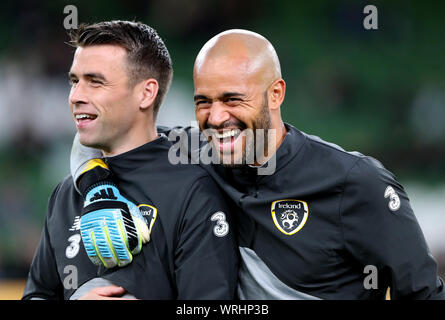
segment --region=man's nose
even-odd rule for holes
[[[88,100],[85,91],[84,85],[79,80],[79,82],[71,87],[71,89],[69,97],[69,102],[71,105],[80,104],[84,104],[88,103]]]
[[[228,120],[230,119],[230,113],[228,112],[227,107],[223,105],[223,103],[219,101],[215,101],[212,105],[210,109],[210,113],[208,119],[208,123],[213,126],[218,127]]]

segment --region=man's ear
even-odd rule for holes
[[[147,79],[142,82],[141,85],[141,92],[140,109],[147,109],[151,106],[152,106],[157,96],[159,87],[158,82],[154,79],[150,78],[152,79]]]
[[[286,84],[284,80],[282,79],[278,79],[270,86],[269,91],[269,109],[276,109],[280,107],[284,99],[286,90]]]

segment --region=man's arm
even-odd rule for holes
[[[220,190],[208,175],[198,180],[188,192],[188,196],[184,204],[184,218],[178,231],[177,237],[175,268],[179,299],[233,299],[235,295],[238,269],[238,250],[234,240],[235,236],[230,228],[230,214]],[[87,183],[84,181],[87,164],[92,158],[101,157],[95,150],[81,145],[76,137],[73,146],[71,158],[71,171],[77,186],[96,184],[95,176],[89,175]],[[158,127],[158,131],[168,135],[170,129]],[[121,246],[122,242],[116,243],[112,240],[112,246]]]
[[[80,176],[84,173],[88,162],[93,159],[99,159],[103,158],[102,152],[97,149],[88,147],[81,144],[78,137],[77,132],[73,141],[70,158],[70,169],[73,180],[76,190],[80,193],[78,186]],[[199,131],[197,128],[187,127],[186,128],[178,127],[171,128],[163,126],[157,126],[157,132],[160,134],[164,134],[172,140],[180,136],[181,132],[185,131],[189,138],[191,133],[198,135]],[[186,139],[188,140],[183,142],[187,144],[187,147],[182,146],[184,150],[190,151],[191,145],[189,147],[190,139]],[[198,137],[199,142],[202,143],[203,141],[199,140],[199,135]],[[190,157],[190,154],[186,155]],[[170,133],[172,133],[170,138]]]
[[[445,299],[445,291],[443,283],[437,274],[437,265],[429,250],[420,227],[412,210],[407,196],[403,188],[396,180],[393,175],[374,159],[370,158],[359,159],[351,170],[346,180],[344,192],[340,209],[340,217],[342,222],[344,239],[346,248],[362,266],[373,265],[378,269],[378,290],[385,292],[388,285],[390,287],[392,299]]]
[[[84,146],[80,143],[77,132],[76,134],[73,143],[71,151],[70,160],[70,169],[73,180],[76,190],[80,193],[78,186],[78,180],[82,173],[85,171],[87,164],[91,159],[102,158],[103,156],[100,150]]]
[[[143,244],[149,241],[150,231],[142,221],[139,211],[133,204],[120,194],[106,163],[102,159],[102,154],[99,150],[83,146],[80,142],[76,133],[71,151],[70,166],[75,188],[85,199],[85,206],[82,212],[81,221],[81,236],[89,258],[95,264],[111,268],[115,266],[124,266],[132,262],[133,255],[140,253]],[[156,131],[166,135],[175,130],[184,130],[179,127],[171,128],[158,126]],[[120,212],[119,219],[115,218],[117,208]],[[107,229],[102,226],[103,221],[107,221]],[[189,132],[191,128],[186,128],[185,132]],[[94,241],[95,237],[100,241]]]
[[[185,203],[185,215],[179,226],[177,245],[175,249],[175,270],[178,293],[178,299],[234,299],[236,289],[238,270],[238,249],[236,244],[234,231],[229,210],[221,191],[216,185],[212,178],[206,176],[197,180],[190,189],[188,198]]]
[[[83,146],[80,142],[76,133],[71,151],[70,166],[75,188],[85,199],[84,208],[81,214],[81,236],[88,256],[95,265],[103,265],[108,268],[116,266],[124,266],[132,262],[133,255],[140,253],[143,244],[149,242],[149,231],[137,207],[120,194],[106,163],[102,159],[102,154],[99,150]],[[102,227],[105,220],[107,228]]]
[[[70,158],[70,169],[73,180],[76,190],[80,193],[78,186],[79,179],[82,174],[85,170],[89,161],[93,159],[99,159],[103,158],[103,154],[100,150],[82,145],[79,140],[78,133],[76,133],[73,142]],[[164,134],[168,136],[172,128],[161,126],[157,126],[157,132]],[[178,130],[182,130],[179,126],[174,128]]]
[[[63,286],[60,280],[55,259],[53,250],[50,241],[48,230],[48,216],[52,209],[54,196],[57,192],[59,185],[53,193],[50,199],[44,227],[39,244],[31,265],[26,285],[22,299],[25,300],[39,299],[52,300],[64,300],[63,290]]]

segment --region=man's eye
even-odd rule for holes
[[[225,103],[230,105],[234,105],[240,103],[242,100],[239,98],[230,98],[226,99]]]
[[[98,80],[92,79],[90,82],[94,85],[99,85],[104,84],[102,82]]]
[[[76,79],[69,79],[69,81],[70,85],[74,85],[78,83],[78,80]]]
[[[195,105],[198,107],[203,107],[209,104],[209,102],[205,100],[199,100],[195,102]]]

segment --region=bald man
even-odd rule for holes
[[[445,299],[445,291],[442,279],[437,276],[437,265],[429,250],[403,188],[391,172],[387,171],[379,161],[356,152],[347,152],[338,146],[302,132],[282,120],[280,108],[285,96],[286,85],[282,77],[278,56],[269,41],[259,34],[244,30],[229,30],[215,36],[204,45],[196,59],[193,72],[195,89],[194,98],[200,130],[209,142],[200,148],[210,147],[216,160],[210,165],[201,164],[213,177],[232,201],[242,263],[239,270],[238,297],[242,299],[384,299],[389,287],[392,299]],[[73,175],[87,159],[83,157],[75,161]],[[193,128],[186,131],[193,137]],[[273,169],[265,172],[260,170],[268,167]],[[196,157],[196,153],[191,152],[190,157]]]
[[[281,76],[280,64],[274,49],[270,43],[260,35],[244,30],[229,30],[218,35],[205,44],[196,58],[194,70],[196,117],[202,130],[206,133],[214,149],[219,151],[219,158],[222,163],[232,167],[236,164],[249,164],[257,165],[264,164],[280,145],[286,133],[285,127],[280,115],[280,106],[285,96],[285,83]],[[222,135],[224,131],[230,134],[230,138]],[[262,137],[261,143],[255,138]],[[263,134],[259,135],[261,129]],[[249,163],[248,158],[252,159]]]

